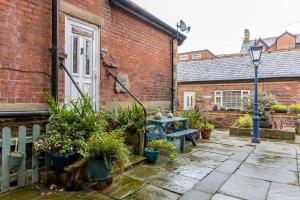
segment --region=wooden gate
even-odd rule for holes
[[[40,135],[41,129],[39,125],[34,125],[32,130],[34,131],[28,136],[25,126],[20,126],[18,130],[18,137],[11,137],[12,133],[10,128],[6,127],[2,129],[2,137],[0,141],[0,152],[2,156],[1,170],[0,181],[0,193],[8,191],[14,188],[23,186],[26,184],[36,183],[39,182],[39,160],[35,157],[33,153],[32,153],[31,164],[30,169],[26,169],[26,152],[32,151],[32,145],[30,145],[30,150],[26,149],[26,144],[31,144],[36,141]],[[11,151],[12,147],[16,145],[16,142],[18,147],[17,151],[25,152],[25,156],[22,162],[20,167],[18,167],[16,172],[12,173],[10,165],[10,160],[9,155]],[[12,182],[16,182],[15,186],[11,186]]]

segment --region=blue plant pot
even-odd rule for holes
[[[66,166],[67,166],[73,163],[78,157],[79,156],[77,152],[72,152],[66,155],[59,155],[53,152],[48,152],[48,154],[50,158],[53,162],[54,167],[55,171],[59,172],[60,173],[64,172],[65,165]]]
[[[95,180],[105,180],[109,178],[110,177],[111,169],[111,163],[110,165],[107,169],[107,165],[106,167],[105,162],[103,159],[98,159],[96,160],[90,160],[88,164],[89,169],[91,173]]]
[[[144,156],[148,159],[146,160],[150,163],[155,163],[159,155],[159,150],[154,150],[147,148],[145,148],[144,151]]]
[[[23,157],[16,157],[10,156],[10,166],[13,167],[20,167],[25,155],[21,156]]]

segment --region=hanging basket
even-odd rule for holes
[[[13,167],[20,167],[25,156],[25,153],[23,152],[16,151],[9,154],[9,156],[10,166]]]

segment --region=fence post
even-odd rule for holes
[[[18,151],[24,152],[25,154],[24,158],[21,165],[18,170],[18,175],[17,186],[23,186],[25,185],[25,181],[26,159],[26,127],[24,126],[20,126],[19,129],[19,137],[18,141],[19,141],[18,147]]]
[[[37,183],[39,180],[39,159],[34,155],[34,151],[32,149],[32,183]],[[39,125],[34,125],[33,128],[33,143],[37,141],[40,135],[40,131],[41,129]]]
[[[2,129],[2,167],[1,188],[1,192],[5,192],[9,190],[10,184],[10,165],[9,161],[10,145],[11,129],[6,127]]]

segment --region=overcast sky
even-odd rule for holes
[[[245,28],[250,29],[250,38],[253,39],[261,37],[269,37],[281,35],[286,30],[295,34],[300,32],[300,0],[131,0],[136,3],[175,28],[176,22],[182,19],[192,27],[191,32],[187,34],[188,38],[183,45],[179,48],[179,52],[207,49],[211,50],[214,54],[235,53],[239,52],[243,37]]]

